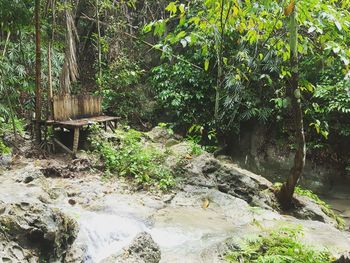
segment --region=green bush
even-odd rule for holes
[[[257,239],[248,240],[243,244],[240,249],[227,253],[225,259],[229,262],[246,263],[250,263],[254,262],[259,263],[328,263],[333,261],[331,254],[325,250],[320,251],[315,248],[304,245],[298,239],[302,234],[301,228],[283,228],[272,232],[266,236],[255,238]]]
[[[133,61],[124,55],[121,56],[109,63],[103,71],[101,80],[99,80],[102,87],[101,91],[103,98],[103,105],[104,111],[125,118],[123,119],[128,119],[135,115],[142,117],[145,115],[147,117],[150,106],[148,106],[149,100],[146,89],[144,85],[140,85],[142,76],[144,72],[137,63]]]
[[[2,140],[1,138],[3,137],[5,133],[8,133],[13,132],[13,125],[12,121],[5,121],[1,116],[0,118],[0,155],[5,153],[10,153],[11,151],[11,149],[7,146],[5,144]],[[22,135],[24,132],[24,121],[16,118],[13,119],[16,130],[16,132]]]
[[[106,172],[109,174],[114,174],[134,178],[137,183],[147,186],[155,185],[165,191],[174,185],[174,181],[172,173],[170,169],[164,165],[164,160],[166,156],[158,150],[151,146],[145,147],[141,132],[128,128],[125,130],[117,129],[116,134],[117,138],[120,140],[119,143],[115,143],[107,141],[103,137],[99,129],[95,128],[91,138],[92,144],[95,150],[101,157],[104,163]]]
[[[155,98],[157,101],[158,108],[157,110],[164,120],[175,124],[180,127],[190,127],[194,122],[203,125],[208,125],[208,122],[212,121],[213,109],[214,88],[213,90],[214,83],[213,79],[204,72],[181,60],[179,60],[172,64],[165,63],[153,68],[151,77],[150,78],[150,83],[155,93]]]
[[[10,153],[10,148],[5,145],[1,140],[0,138],[0,156],[3,154]]]

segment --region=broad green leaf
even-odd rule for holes
[[[204,62],[204,67],[205,71],[208,71],[209,67],[209,61],[207,58]]]
[[[173,15],[176,14],[177,10],[177,7],[175,2],[170,2],[166,8],[164,9],[168,11]]]

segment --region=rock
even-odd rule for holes
[[[337,260],[333,261],[333,263],[350,263],[350,252],[346,253],[345,253],[338,258]]]
[[[1,204],[6,208],[0,216],[0,224],[2,227],[3,237],[0,241],[11,247],[13,252],[14,247],[12,243],[21,248],[29,249],[36,255],[49,261],[58,260],[62,258],[66,250],[73,242],[77,234],[77,225],[75,221],[58,210],[50,208],[49,206],[39,203],[31,204],[23,202],[21,203]]]
[[[133,263],[158,263],[161,258],[161,254],[159,245],[154,242],[150,234],[146,232],[142,232],[136,236],[129,246],[124,249],[124,253],[118,257],[118,262]]]
[[[276,202],[272,190],[272,183],[262,177],[229,163],[223,163],[214,158],[209,154],[203,154],[193,159],[182,169],[183,171],[182,175],[184,179],[185,183],[192,185],[212,188],[216,188],[222,192],[244,200],[250,204],[262,207],[274,207]]]
[[[165,147],[168,148],[169,148],[180,143],[179,141],[171,138],[172,139],[167,140],[166,144],[165,142]]]
[[[29,250],[25,249],[21,247],[16,243],[12,241],[3,242],[5,238],[3,234],[0,234],[0,262],[10,262],[31,263],[40,262],[39,259],[38,255],[37,255]]]
[[[156,126],[155,128],[148,132],[146,134],[151,141],[156,142],[166,143],[167,141],[171,139],[175,139],[177,140],[181,138],[181,136],[177,135],[176,136],[173,132],[169,132],[169,130],[163,127]]]
[[[12,155],[10,154],[2,154],[4,155],[0,155],[0,166],[9,166],[12,162]]]
[[[17,183],[23,183],[27,184],[31,183],[36,180],[40,180],[44,179],[44,176],[42,172],[35,167],[33,166],[27,166],[26,169],[21,169],[14,173],[14,178]]]
[[[89,170],[92,166],[89,159],[85,158],[79,158],[81,159],[76,159],[72,160],[72,161],[67,167],[70,171],[74,172],[85,171]]]
[[[174,145],[169,148],[174,154],[175,155],[179,157],[183,157],[190,153],[191,149],[190,150],[190,145],[186,142],[181,142],[181,143]]]
[[[78,172],[85,171],[89,170],[92,166],[92,165],[89,159],[85,158],[79,158],[73,160],[67,165],[68,164],[63,164],[59,162],[50,162],[43,166],[41,170],[45,177],[56,178],[54,177],[70,178],[74,177],[77,171]]]
[[[70,248],[68,250],[64,259],[64,263],[84,263],[85,261],[86,247],[82,244],[79,242],[74,242]],[[113,262],[115,263],[115,261]]]
[[[304,196],[295,195],[294,198],[296,205],[295,209],[292,210],[291,213],[294,216],[300,219],[314,220],[319,221],[336,226],[337,226],[337,224],[336,220],[332,219],[324,213],[321,207],[312,199],[308,197]]]
[[[67,178],[69,177],[69,173],[67,173],[66,169],[65,171],[65,167],[55,166],[49,166],[51,167],[46,167],[41,169],[41,170],[45,177],[52,177],[50,178],[59,177]]]

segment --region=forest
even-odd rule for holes
[[[350,263],[350,0],[44,0],[0,0],[0,187],[0,262],[125,263],[195,262],[320,263],[325,262]]]

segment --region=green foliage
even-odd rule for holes
[[[11,149],[7,146],[4,143],[1,138],[6,134],[4,133],[12,133],[13,131],[13,122],[14,122],[17,134],[23,135],[24,133],[24,120],[22,120],[15,118],[10,123],[8,119],[7,122],[3,117],[0,117],[0,155],[6,153],[10,153],[11,151]]]
[[[103,97],[103,103],[104,111],[108,112],[117,116],[123,117],[124,119],[128,119],[132,114],[145,115],[145,105],[147,105],[147,95],[140,84],[141,78],[143,76],[144,72],[137,63],[123,55],[120,55],[117,59],[109,63],[103,71],[101,80],[99,80],[102,88],[101,92]]]
[[[168,123],[165,123],[161,122],[160,124],[159,122],[157,126],[163,128],[165,128],[167,132],[169,135],[173,135],[174,134],[174,130],[172,128],[172,124]]]
[[[164,160],[166,156],[158,150],[151,146],[145,146],[145,141],[141,132],[128,128],[117,130],[115,135],[121,141],[117,144],[106,140],[98,128],[94,128],[94,131],[91,140],[93,146],[95,150],[101,157],[104,163],[107,174],[116,174],[119,176],[124,176],[134,178],[137,183],[147,186],[155,185],[165,191],[174,185],[174,180],[171,170],[164,165]]]
[[[315,248],[303,244],[299,240],[302,234],[301,228],[282,228],[272,232],[266,236],[246,241],[240,249],[228,253],[225,258],[230,262],[245,263],[250,263],[254,262],[259,263],[329,263],[334,260],[330,253],[326,250],[321,251]]]
[[[11,152],[10,148],[5,145],[1,140],[1,137],[0,140],[0,157],[2,154],[6,154]]]
[[[216,130],[212,129],[208,131],[206,131],[204,127],[200,125],[196,124],[195,124],[190,127],[190,128],[187,133],[185,140],[190,144],[191,150],[190,154],[195,155],[199,155],[203,153],[206,151],[211,152],[216,150],[216,146],[212,146],[217,144]],[[200,145],[204,143],[207,145]]]
[[[5,132],[9,133],[12,132],[13,126],[12,122],[7,121],[6,123],[5,120],[0,117],[0,136],[4,134]],[[21,135],[25,134],[24,133],[24,129],[25,121],[26,120],[22,119],[15,118],[14,121],[16,132]]]
[[[219,126],[221,130],[232,130],[239,131],[240,123],[250,120],[265,122],[274,121],[276,114],[280,120],[284,117],[281,112],[289,108],[290,104],[286,99],[285,82],[290,77],[289,58],[290,49],[289,42],[288,18],[284,13],[284,5],[276,0],[262,1],[238,1],[234,0],[216,1],[197,0],[186,2],[178,1],[170,2],[167,7],[168,18],[152,22],[145,26],[144,32],[152,32],[161,39],[157,47],[163,50],[163,57],[170,58],[168,63],[155,68],[154,85],[161,96],[162,107],[188,119],[185,123],[194,123],[205,124],[202,120],[203,109],[202,104],[206,105],[204,109],[214,111],[214,94],[219,92]],[[311,106],[308,100],[315,87],[320,87],[325,76],[341,78],[350,71],[348,67],[350,54],[347,47],[350,43],[348,20],[350,16],[348,9],[350,3],[342,1],[329,2],[312,0],[299,0],[298,5],[300,13],[297,19],[300,26],[298,49],[300,56],[300,81],[301,99],[306,101],[306,106]],[[204,70],[199,73],[212,82],[206,89],[205,96],[200,96],[203,102],[190,100],[192,94],[200,93],[204,86],[200,84],[199,88],[190,81],[183,83],[181,76],[188,80],[198,69],[192,65],[200,65]],[[324,136],[329,135],[322,119],[319,124],[315,119],[311,119],[312,126]],[[212,115],[206,118],[206,124],[213,125],[214,121]],[[193,110],[188,118],[187,110]],[[180,71],[175,65],[182,65]],[[196,120],[191,120],[193,116],[198,116]],[[191,96],[187,96],[189,90],[191,90]],[[193,69],[182,72],[186,68]],[[333,106],[338,109],[339,104]],[[345,108],[339,108],[344,112]]]
[[[205,124],[210,120],[212,113],[212,107],[208,106],[212,104],[213,100],[211,99],[213,80],[206,74],[202,71],[194,68],[189,64],[183,61],[178,61],[173,64],[169,64],[165,63],[153,68],[150,80],[151,85],[153,88],[155,97],[157,101],[158,108],[157,110],[162,117],[167,117],[167,120],[176,124],[182,127],[188,127],[195,123]]]
[[[349,88],[350,80],[343,80],[331,85],[333,81],[327,80],[328,84],[320,85],[316,87],[312,100],[311,108],[307,111],[307,115],[314,120],[310,125],[314,127],[317,133],[322,135],[327,138],[329,133],[333,134],[336,136],[345,136],[350,137],[350,128],[347,124],[350,120],[350,90]]]

